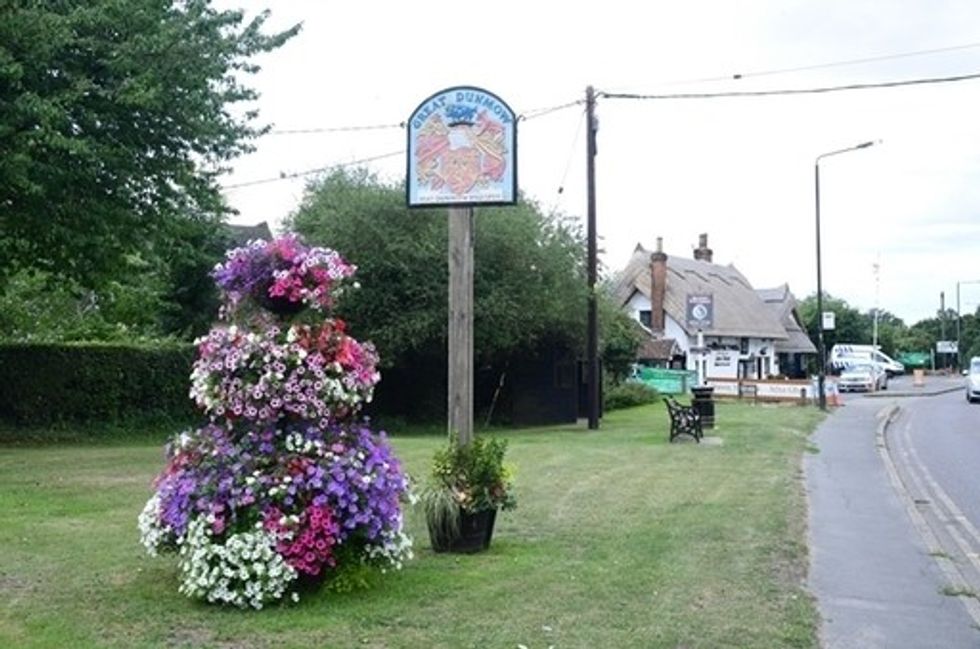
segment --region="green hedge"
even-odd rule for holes
[[[609,411],[653,403],[658,399],[659,395],[657,390],[641,382],[635,381],[627,381],[608,388],[604,392],[604,404],[605,410]]]
[[[134,345],[103,343],[43,343],[39,344],[0,344],[0,417],[14,423],[31,425],[90,420],[121,420],[135,417],[154,416],[185,417],[193,412],[193,405],[188,396],[189,376],[195,353],[194,345]]]

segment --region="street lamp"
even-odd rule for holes
[[[962,357],[960,348],[962,343],[961,340],[961,316],[960,293],[960,288],[961,284],[980,284],[980,280],[970,280],[966,281],[958,281],[956,285],[957,319],[957,371],[963,370]]]
[[[878,335],[880,292],[880,255],[879,258],[873,265],[873,269],[875,284],[875,299],[873,325],[873,333],[872,350],[878,350]]]
[[[818,329],[819,365],[818,386],[819,404],[820,410],[826,410],[825,378],[826,370],[826,356],[823,329],[821,254],[820,217],[820,161],[824,158],[872,146],[875,142],[869,141],[854,146],[818,155],[815,161],[815,196],[816,218],[816,250],[817,272],[817,307]]]

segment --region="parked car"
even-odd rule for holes
[[[966,383],[966,398],[968,402],[972,402],[980,400],[980,357],[973,357],[970,362],[967,374]]]
[[[838,381],[838,388],[840,392],[851,391],[874,391],[887,389],[888,381],[888,376],[883,366],[875,363],[856,363],[846,366],[842,371]]]

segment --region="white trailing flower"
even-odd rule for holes
[[[365,560],[381,564],[381,571],[385,572],[389,569],[401,570],[404,562],[414,558],[413,541],[411,537],[404,533],[399,524],[399,529],[383,531],[377,543],[367,545]]]
[[[186,536],[180,550],[179,568],[182,574],[182,582],[178,591],[188,596],[207,600],[212,603],[225,603],[244,608],[251,607],[260,610],[265,604],[283,599],[298,574],[275,550],[276,535],[262,529],[232,534],[222,541],[216,541],[211,536],[205,520],[197,519],[189,524]]]
[[[151,556],[158,556],[159,552],[166,547],[166,542],[172,538],[172,530],[167,526],[163,525],[159,514],[160,506],[160,496],[156,492],[147,502],[138,518],[138,527],[140,534],[140,542]]]

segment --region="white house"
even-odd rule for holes
[[[696,370],[701,380],[718,379],[762,379],[781,374],[777,345],[790,340],[779,311],[768,306],[743,275],[732,265],[724,266],[712,263],[712,251],[707,246],[707,234],[702,234],[693,259],[670,257],[662,251],[662,240],[657,238],[657,250],[650,252],[638,245],[626,267],[619,275],[613,289],[618,303],[650,332],[651,341],[641,349],[640,360],[664,366]],[[689,309],[692,297],[707,302],[713,311],[708,319],[692,318]]]

